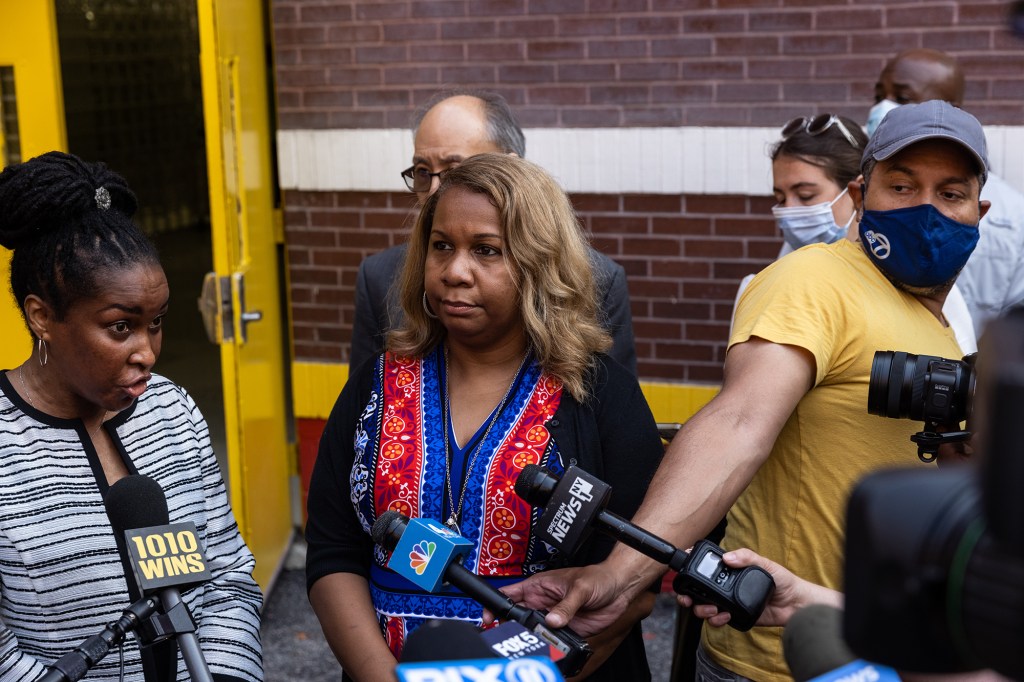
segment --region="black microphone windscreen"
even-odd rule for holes
[[[406,641],[401,658],[402,663],[454,660],[463,660],[500,657],[482,637],[480,631],[467,621],[434,619],[426,622],[413,631]]]
[[[545,479],[549,477],[553,478],[547,470],[537,464],[527,464],[519,475],[514,485],[514,491],[519,497],[535,506],[543,506],[551,495],[546,496],[542,495],[542,485]]]
[[[163,525],[169,524],[169,516],[167,502],[163,489],[156,481],[146,475],[130,475],[119,480],[110,487],[104,500],[105,507],[113,529],[119,538],[123,536],[125,530]]]
[[[796,612],[785,627],[782,638],[784,657],[796,682],[804,682],[853,662],[856,658],[845,643],[842,634],[842,611],[832,606],[820,605],[811,605]]]
[[[401,519],[405,516],[395,510],[388,510],[379,516],[371,528],[371,537],[376,545],[387,546],[386,540],[392,525],[396,521]]]

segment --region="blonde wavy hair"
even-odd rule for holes
[[[404,312],[404,323],[387,335],[387,350],[402,356],[421,358],[443,341],[447,332],[439,320],[428,317],[423,306],[425,262],[437,204],[451,188],[461,187],[486,195],[497,209],[505,243],[504,256],[519,295],[521,316],[529,342],[544,372],[560,380],[572,396],[581,402],[589,396],[587,375],[594,362],[594,353],[606,351],[613,342],[599,322],[596,292],[589,247],[568,197],[548,174],[537,165],[516,156],[504,154],[480,154],[446,172],[437,191],[423,205],[413,229],[399,283],[399,300]]]

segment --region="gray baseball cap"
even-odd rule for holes
[[[889,112],[880,123],[865,148],[861,163],[862,171],[869,159],[880,161],[890,158],[912,144],[934,138],[947,139],[958,143],[970,152],[978,161],[981,169],[981,184],[985,182],[988,172],[987,147],[984,132],[980,123],[973,115],[942,100],[931,100],[918,104],[905,104]]]

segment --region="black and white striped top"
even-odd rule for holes
[[[95,451],[81,421],[54,418],[33,408],[13,391],[7,373],[0,374],[0,682],[39,678],[46,666],[118,618],[130,602],[127,580],[102,498],[108,488]],[[199,627],[198,640],[216,679],[258,681],[263,679],[259,624],[262,595],[251,576],[255,561],[239,534],[202,414],[188,394],[169,380],[154,374],[146,392],[129,408],[104,424],[131,472],[145,474],[159,483],[167,496],[170,522],[192,521],[196,525],[214,579],[182,594]],[[130,635],[125,642],[125,681],[144,680],[137,641]],[[119,656],[113,651],[89,672],[85,680],[118,680]],[[177,680],[190,679],[179,654]]]

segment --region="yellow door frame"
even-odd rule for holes
[[[4,2],[0,8],[0,65],[13,67],[19,142],[21,161],[52,150],[66,150],[67,143],[56,27],[56,16],[53,2],[32,1],[28,2]],[[7,291],[10,274],[10,252],[0,246],[0,283],[4,292],[0,298],[0,369],[15,367],[29,355],[30,337],[21,319],[20,308]]]

